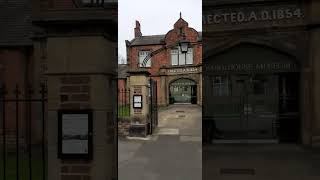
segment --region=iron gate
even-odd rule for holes
[[[157,82],[154,80],[150,79],[150,84],[149,88],[150,100],[149,106],[150,114],[150,120],[148,134],[152,134],[155,128],[157,127],[158,123],[158,111],[157,106],[158,108],[157,95]]]
[[[244,74],[246,75],[217,76],[210,77],[212,84],[212,86],[205,89],[207,96],[205,103],[205,116],[206,122],[210,128],[204,131],[207,133],[214,133],[212,136],[217,139],[272,139],[276,138],[276,127],[278,107],[278,85],[277,76],[269,75],[250,75]],[[210,96],[207,95],[211,92]],[[207,138],[211,139],[212,137]]]
[[[46,104],[47,100],[46,95],[46,89],[44,85],[41,85],[40,88],[33,88],[30,86],[24,87],[26,86],[20,87],[17,85],[13,88],[2,85],[0,91],[1,105],[0,112],[1,110],[0,127],[0,149],[1,153],[0,157],[0,180],[45,180],[47,175],[46,164],[46,125],[46,120],[45,116],[46,112]]]

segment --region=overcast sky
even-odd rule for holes
[[[172,29],[174,24],[179,18],[179,13],[182,12],[182,18],[188,22],[190,27],[194,28],[198,31],[202,31],[202,0],[118,0],[118,24],[119,30],[118,41],[119,55],[125,57],[126,57],[126,53],[125,40],[132,40],[134,37],[134,33],[135,21],[137,20],[140,22],[141,26],[142,35],[150,35],[165,34]]]

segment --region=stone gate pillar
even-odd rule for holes
[[[34,38],[43,39],[46,43],[41,49],[46,56],[47,72],[48,103],[47,128],[47,158],[48,180],[112,180],[117,179],[117,149],[116,120],[117,84],[116,80],[117,58],[117,33],[118,29],[117,18],[117,2],[106,2],[102,5],[89,7],[79,1],[68,0],[64,3],[57,3],[61,0],[44,1],[40,0],[32,0],[33,11],[32,16],[32,23],[39,28],[34,29]]]
[[[320,89],[320,54],[320,46],[319,48],[320,40],[320,14],[319,10],[320,6],[320,2],[316,0],[314,0],[309,3],[310,13],[310,28],[311,26],[310,33],[310,54],[311,66],[312,68],[310,73],[312,76],[312,90],[311,88],[312,95],[313,107],[311,111],[312,113],[312,117],[310,125],[311,133],[312,134],[311,141],[313,147],[320,147],[320,115],[319,111],[320,107],[320,97],[319,93]]]
[[[86,179],[97,180],[111,180],[116,177],[116,163],[117,159],[115,130],[116,84],[115,79],[116,73],[116,44],[107,40],[103,37],[95,36],[97,37],[56,37],[48,38],[47,42],[48,54],[48,121],[47,125],[48,135],[48,176],[49,180],[82,180]],[[58,110],[68,110],[76,112],[83,110],[90,110],[92,113],[92,150],[90,159],[77,158],[63,158],[59,157],[59,144],[61,140],[58,133],[65,128],[57,125],[59,124]],[[68,128],[77,130],[78,123],[76,117]]]
[[[144,137],[147,135],[148,127],[150,119],[150,109],[149,104],[150,100],[149,93],[150,74],[148,71],[144,70],[132,70],[134,71],[129,71],[130,77],[129,76],[130,80],[129,79],[130,85],[130,122],[131,120],[129,131],[129,136],[137,136]]]

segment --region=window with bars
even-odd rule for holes
[[[176,48],[171,50],[171,65],[175,66],[184,65],[192,65],[193,63],[193,50],[192,48],[188,48],[188,52],[186,53],[182,53],[180,49],[178,48]]]
[[[143,67],[143,63],[144,59],[148,56],[149,53],[150,55],[150,51],[139,51],[139,56],[138,54],[139,62],[139,67]],[[146,63],[144,67],[151,67],[151,57]]]

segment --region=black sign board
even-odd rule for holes
[[[61,159],[86,159],[88,160],[92,158],[92,110],[59,110],[58,113],[58,157]]]
[[[133,108],[142,109],[142,95],[133,95]]]

